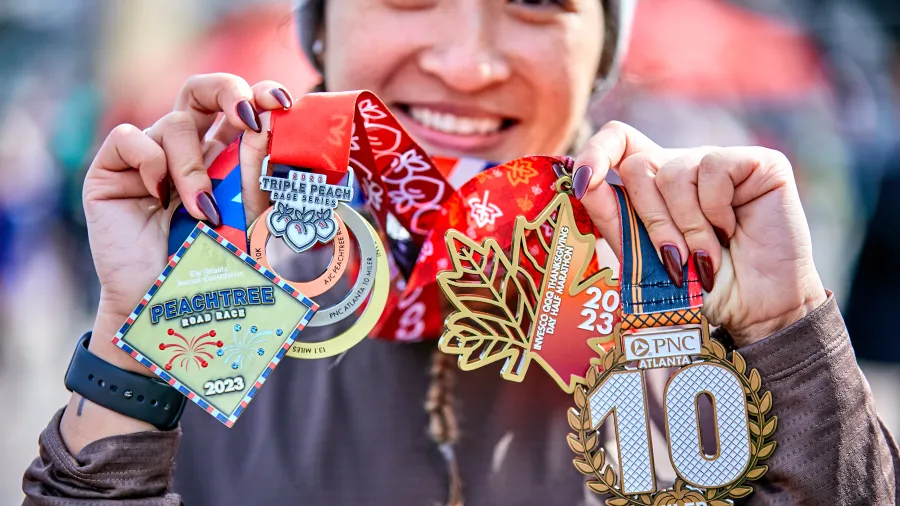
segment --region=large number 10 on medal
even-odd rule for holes
[[[508,260],[494,238],[479,244],[451,230],[446,239],[454,270],[439,274],[440,285],[457,311],[447,319],[447,329],[440,343],[443,351],[459,355],[461,369],[471,369],[505,358],[502,377],[521,382],[530,359],[538,361],[574,399],[575,405],[566,415],[573,432],[566,438],[575,455],[574,468],[589,477],[586,485],[613,506],[653,506],[726,505],[753,492],[747,481],[761,478],[768,468],[762,462],[774,452],[777,417],[769,415],[772,405],[771,393],[763,392],[759,372],[749,369],[739,352],[728,354],[722,345],[709,337],[708,324],[700,312],[702,296],[693,264],[685,266],[685,286],[677,288],[668,278],[623,188],[614,186],[622,221],[622,265],[618,289],[605,268],[593,276],[583,277],[593,251],[594,235],[580,233],[567,192],[571,188],[569,175],[561,173],[555,187],[560,193],[533,223],[518,217]],[[663,393],[669,458],[677,476],[674,484],[659,483],[655,473],[644,372],[648,369],[677,367]],[[618,459],[609,459],[597,429],[612,422]],[[711,402],[714,425],[700,428],[699,401],[703,395]],[[482,276],[482,292],[498,294],[491,305],[465,281],[475,275]],[[714,431],[716,448],[703,448],[700,432]],[[496,347],[494,341],[514,342],[521,335],[520,352],[508,345]],[[553,344],[569,348],[568,360],[558,351],[547,352]],[[529,240],[537,240],[546,254],[536,256],[540,249],[527,247]],[[507,297],[510,286],[517,287],[518,297]]]

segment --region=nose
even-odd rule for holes
[[[419,66],[423,71],[440,79],[450,88],[463,92],[475,92],[510,78],[511,71],[509,63],[495,43],[495,38],[491,31],[491,23],[483,9],[458,9],[454,21],[442,23],[448,28],[437,33],[433,43],[419,53]]]

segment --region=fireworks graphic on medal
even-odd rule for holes
[[[225,362],[231,364],[231,368],[236,370],[264,355],[266,350],[261,346],[267,342],[266,337],[273,335],[273,331],[265,330],[260,332],[256,326],[252,326],[246,331],[242,332],[241,324],[234,325],[233,339],[233,343],[217,351],[219,357],[225,357]],[[281,329],[277,329],[274,334],[280,337],[283,332]]]
[[[199,369],[208,367],[209,361],[214,358],[212,352],[213,348],[221,348],[225,344],[220,340],[209,340],[216,337],[216,331],[212,330],[189,340],[171,328],[167,330],[167,335],[180,340],[170,343],[160,343],[158,348],[162,351],[170,350],[172,355],[164,367],[168,372],[174,365],[187,371],[195,363]]]

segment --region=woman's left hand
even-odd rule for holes
[[[794,323],[824,302],[827,296],[813,262],[810,234],[789,161],[782,153],[761,147],[664,149],[630,126],[616,121],[606,125],[588,142],[575,159],[574,189],[600,231],[619,255],[619,219],[617,202],[605,179],[610,168],[619,173],[636,212],[643,222],[673,281],[680,284],[682,268],[689,255],[693,256],[705,291],[703,311],[711,324],[725,326],[738,346],[746,346]]]

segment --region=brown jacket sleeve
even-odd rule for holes
[[[774,399],[772,413],[779,417],[775,436],[778,446],[767,462],[769,470],[763,479],[753,483],[754,491],[747,505],[866,505],[895,506],[899,504],[900,459],[896,442],[877,417],[871,391],[856,362],[847,331],[834,297],[830,296],[828,301],[802,320],[760,342],[740,350],[749,367],[757,367],[763,380],[763,388],[770,390]]]
[[[101,439],[87,446],[74,458],[62,441],[58,426],[64,410],[60,410],[40,436],[40,455],[26,471],[23,481],[23,490],[26,496],[23,506],[68,506],[111,502],[123,506],[180,506],[182,501],[178,495],[169,492],[180,431],[158,432],[146,432]]]

